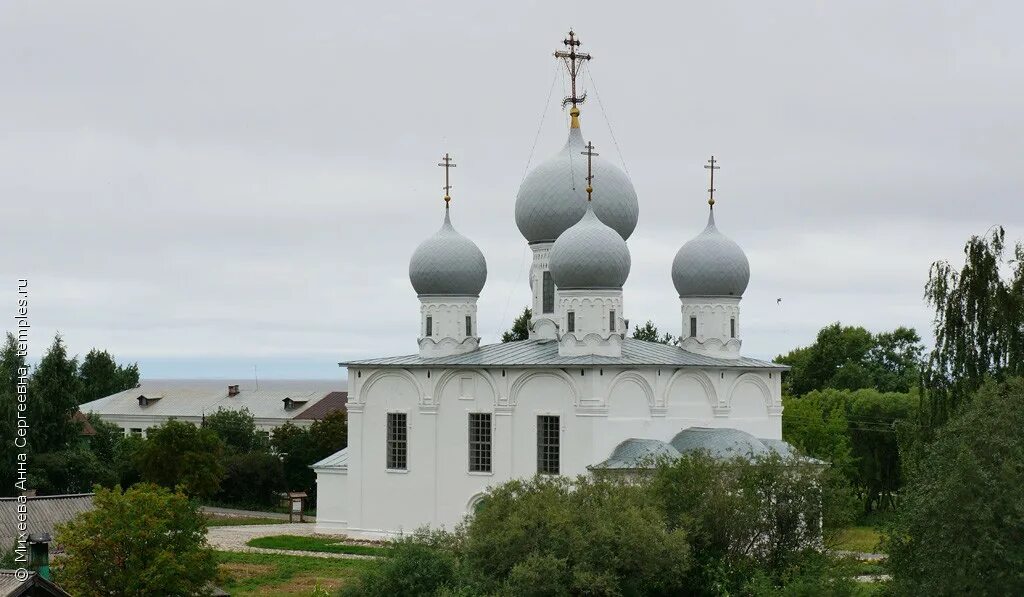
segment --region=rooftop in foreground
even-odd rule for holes
[[[677,346],[626,338],[623,342],[622,357],[613,357],[593,355],[575,356],[560,356],[556,340],[526,340],[486,345],[473,352],[442,357],[424,358],[417,354],[342,362],[339,366],[360,366],[384,368],[468,367],[504,367],[509,368],[583,366],[625,366],[629,367],[650,366],[788,370],[787,366],[750,358],[725,359],[710,357],[687,351]]]

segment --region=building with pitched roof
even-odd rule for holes
[[[128,434],[144,434],[148,428],[160,425],[171,419],[200,424],[204,418],[220,409],[235,410],[247,409],[253,415],[257,428],[267,432],[287,422],[304,427],[334,411],[344,409],[347,401],[347,392],[329,390],[321,384],[319,389],[304,387],[272,387],[259,389],[236,385],[213,386],[209,384],[191,384],[170,381],[166,382],[144,382],[137,387],[80,405],[81,412],[97,413],[102,420],[118,425]]]
[[[421,304],[416,354],[348,361],[348,447],[314,465],[318,486],[317,532],[342,532],[357,537],[388,537],[424,526],[451,528],[463,519],[491,486],[520,476],[585,474],[596,469],[627,469],[650,457],[676,457],[692,449],[750,457],[770,452],[789,453],[781,437],[781,376],[784,366],[743,356],[740,303],[750,277],[749,262],[739,245],[721,232],[716,224],[713,182],[716,160],[710,160],[712,185],[707,225],[666,264],[666,288],[671,279],[680,303],[680,342],[670,345],[630,338],[624,290],[632,265],[628,242],[639,218],[639,201],[627,173],[600,157],[582,134],[580,105],[586,96],[575,91],[578,69],[591,55],[578,52],[579,42],[571,31],[564,50],[555,54],[569,66],[572,89],[568,138],[561,150],[527,174],[516,197],[515,222],[534,255],[528,276],[533,301],[528,340],[481,346],[477,331],[477,299],[487,279],[487,265],[481,250],[453,224],[447,156],[442,228],[415,249],[408,273]]]

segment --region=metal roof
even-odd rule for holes
[[[620,443],[613,451],[608,459],[591,467],[602,469],[634,469],[641,466],[650,465],[660,458],[677,458],[681,455],[672,445],[662,441],[653,439],[646,439],[630,438]]]
[[[314,464],[310,465],[310,468],[316,470],[328,469],[347,470],[349,457],[348,452],[348,448],[347,447],[337,452]]]
[[[306,419],[319,420],[336,411],[345,409],[347,404],[347,391],[335,391],[328,394],[322,399],[312,405],[301,412],[295,419]]]
[[[0,595],[7,597],[16,597],[29,596],[38,597],[42,596],[63,597],[71,597],[71,595],[52,582],[42,578],[34,571],[28,571],[28,576],[23,580],[18,578],[18,571],[11,569],[1,569],[0,574]]]
[[[794,448],[783,440],[757,438],[749,433],[733,428],[719,428],[691,427],[681,431],[668,443],[654,439],[643,439],[631,438],[623,441],[615,448],[609,458],[602,462],[587,468],[594,469],[621,469],[632,470],[653,467],[659,458],[666,457],[672,459],[678,458],[687,453],[704,452],[717,459],[728,459],[736,457],[753,458],[775,453],[784,458],[799,457]],[[819,462],[812,459],[801,458],[802,461]]]
[[[408,368],[443,367],[498,367],[517,368],[521,367],[608,366],[657,366],[788,370],[786,366],[750,358],[724,359],[710,357],[687,351],[679,347],[629,338],[624,338],[621,358],[595,355],[575,356],[559,356],[557,340],[526,340],[482,346],[477,351],[443,357],[425,358],[418,355],[410,355],[341,362],[340,366],[360,366]]]
[[[92,509],[93,494],[75,494],[31,497],[27,498],[28,533],[47,533],[54,537],[56,545],[60,542],[55,532],[55,525],[69,521],[79,514]],[[17,516],[18,498],[1,498],[0,503],[0,545],[11,546],[18,539]]]
[[[212,414],[222,407],[229,410],[248,409],[255,419],[274,419],[289,420],[308,410],[330,393],[324,390],[276,388],[255,390],[243,388],[235,396],[229,396],[226,385],[218,387],[201,387],[186,385],[176,385],[172,382],[143,382],[140,386],[81,405],[82,412],[95,412],[101,415],[148,415],[164,417],[195,417]],[[286,410],[283,401],[286,397],[298,402],[306,402],[305,410]],[[139,396],[161,397],[145,406],[139,406]]]

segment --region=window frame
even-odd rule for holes
[[[432,316],[428,315],[425,321],[425,337],[433,337],[433,320]]]
[[[737,332],[736,317],[732,317],[730,320],[730,337],[734,339],[737,337]]]
[[[472,325],[472,315],[465,315],[465,334],[467,338],[473,336]]]
[[[493,474],[493,424],[492,412],[468,412],[467,417],[467,434],[468,443],[467,458],[467,471],[472,474]]]
[[[567,332],[571,333],[575,333],[575,311],[567,311],[566,315],[567,317]]]
[[[386,431],[385,435],[386,441],[385,468],[389,471],[408,471],[408,413],[395,411],[386,412]],[[400,427],[397,422],[401,422]]]
[[[697,338],[697,316],[690,316],[690,335],[689,337],[693,338]]]
[[[612,309],[614,310],[609,310],[609,332],[614,333],[616,330],[615,319],[616,321],[616,310]]]
[[[560,438],[561,426],[560,415],[546,414],[538,414],[536,419],[537,431],[537,475],[560,475]]]

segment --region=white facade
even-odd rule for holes
[[[345,467],[319,468],[317,532],[346,534],[359,537],[389,537],[426,525],[453,528],[488,487],[516,477],[528,477],[537,473],[537,415],[560,417],[560,474],[586,474],[588,466],[605,460],[619,442],[633,437],[669,440],[682,429],[696,426],[737,428],[766,439],[781,439],[781,389],[778,370],[671,368],[628,368],[612,367],[469,369],[349,368],[349,442]],[[492,413],[492,472],[469,472],[468,413]],[[388,412],[408,414],[408,454],[406,470],[387,469],[386,421]]]

